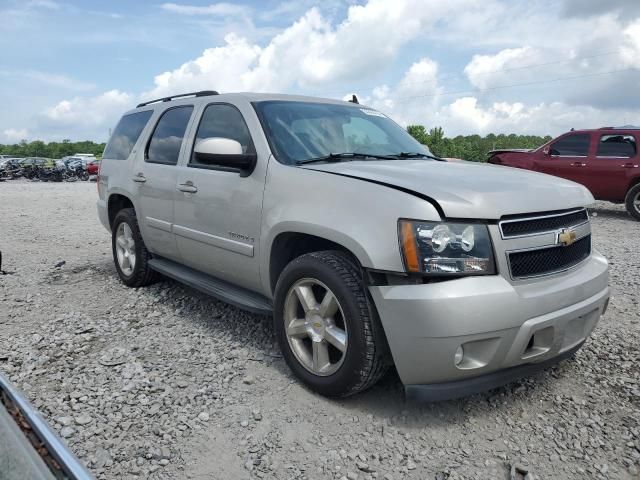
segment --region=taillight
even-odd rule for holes
[[[101,162],[99,162],[98,165],[98,170],[96,176],[96,182],[98,194],[101,199],[101,192],[100,188],[101,180],[100,174],[101,172]]]

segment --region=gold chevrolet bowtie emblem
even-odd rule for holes
[[[575,231],[567,228],[560,231],[557,236],[557,243],[566,246],[573,244],[576,240],[577,235]]]

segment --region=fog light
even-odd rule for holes
[[[462,346],[459,346],[456,351],[455,353],[454,360],[454,364],[457,366],[462,362],[464,354],[464,351]]]

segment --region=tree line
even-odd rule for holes
[[[18,157],[41,157],[58,159],[67,156],[73,155],[77,153],[86,153],[93,154],[97,157],[100,157],[105,147],[105,143],[96,143],[92,141],[83,141],[73,142],[70,140],[66,139],[59,142],[52,142],[46,143],[39,140],[28,142],[24,140],[17,144],[7,145],[0,144],[0,154],[7,155],[14,155]]]
[[[428,146],[432,153],[440,157],[453,158],[483,162],[487,160],[488,152],[495,149],[508,149],[512,148],[531,149],[539,147],[553,138],[548,136],[489,134],[483,137],[476,135],[458,136],[451,138],[445,137],[442,127],[437,127],[427,131],[425,127],[420,125],[412,125],[407,127],[407,131],[417,140],[421,143]]]

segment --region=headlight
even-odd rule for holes
[[[400,245],[407,272],[440,275],[472,275],[495,274],[495,267],[491,243],[487,226],[482,224],[469,224],[413,221],[407,220],[399,220],[399,233]]]

